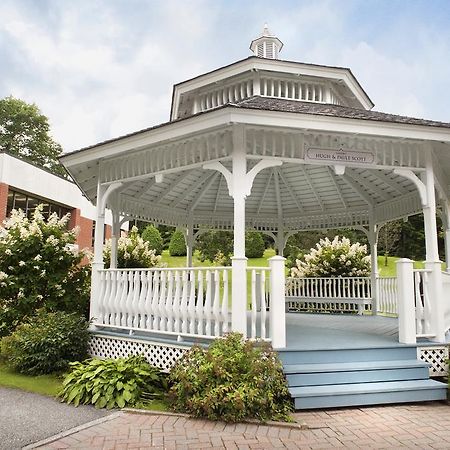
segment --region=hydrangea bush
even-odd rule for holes
[[[42,214],[43,205],[39,205],[30,219],[20,210],[13,210],[9,218],[4,223],[4,227],[0,229],[0,336],[8,335],[26,316],[34,314],[37,309],[42,308],[52,311],[76,312],[82,314],[86,313],[88,307],[90,274],[87,267],[80,266],[80,262],[87,255],[75,246],[77,230],[67,230],[69,214],[60,219],[55,213],[46,220]]]
[[[140,236],[137,227],[133,226],[127,237],[123,236],[118,239],[117,250],[118,268],[148,268],[158,266],[161,264],[161,256],[156,254],[155,250],[151,249],[149,243]],[[111,240],[107,240],[104,247],[104,252],[103,252],[105,267],[110,267],[111,249]]]
[[[316,248],[312,248],[308,254],[304,255],[302,259],[297,259],[295,267],[291,268],[291,277],[364,277],[369,276],[371,271],[370,256],[367,256],[367,247],[358,243],[351,244],[350,239],[343,237],[336,236],[331,242],[328,238],[322,239],[316,244]]]

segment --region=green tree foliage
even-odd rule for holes
[[[380,252],[384,253],[384,265],[387,266],[388,264],[388,256],[393,255],[393,251],[397,246],[399,240],[401,236],[402,230],[403,220],[395,220],[397,221],[392,221],[385,224],[380,228],[378,238],[378,247]]]
[[[143,231],[141,235],[143,240],[147,242],[150,249],[153,249],[157,255],[161,255],[163,248],[163,240],[161,235],[158,229],[153,225],[148,225]]]
[[[32,218],[28,219],[21,210],[12,212],[10,217],[5,223],[5,229],[0,228],[0,336],[8,335],[26,316],[33,315],[37,309],[44,308],[50,311],[76,312],[80,314],[87,313],[89,298],[90,272],[88,267],[79,265],[85,254],[74,246],[77,232],[67,230],[69,214],[60,220],[55,213],[46,221],[42,214],[42,204],[35,211]]]
[[[246,245],[245,252],[247,258],[260,258],[264,255],[265,247],[265,243],[261,233],[254,231],[246,232],[245,239],[245,247]]]
[[[21,373],[32,375],[40,375],[65,370],[70,362],[86,358],[88,354],[88,343],[91,335],[88,330],[89,322],[83,317],[75,313],[69,314],[61,312],[50,313],[44,310],[39,310],[36,316],[32,316],[27,322],[20,324],[12,334],[2,339],[2,355],[11,367]]]
[[[10,96],[0,100],[0,150],[21,157],[30,161],[39,166],[49,170],[54,173],[65,176],[66,172],[57,159],[62,153],[62,147],[51,138],[48,119],[35,104],[29,104],[19,99]]]
[[[171,370],[169,378],[171,385],[169,395],[172,406],[176,411],[188,413],[198,417],[235,422],[253,418],[265,421],[270,420],[290,420],[290,413],[292,409],[292,403],[280,361],[277,355],[268,344],[245,341],[239,333],[232,333],[223,338],[215,340],[206,350],[196,345],[184,355]]]
[[[186,244],[184,236],[181,230],[176,230],[172,235],[169,246],[169,252],[170,256],[186,256],[187,252]]]
[[[84,404],[93,404],[97,408],[113,408],[117,407],[134,406],[139,402],[143,393],[149,394],[156,397],[161,395],[165,388],[165,381],[159,369],[149,365],[143,356],[132,356],[127,358],[109,359],[92,359],[82,362],[71,363],[72,370],[65,378],[63,382],[63,389],[60,395],[62,400],[75,405]]]
[[[233,249],[233,233],[229,231],[208,231],[201,234],[200,235],[197,240],[196,247],[199,252],[201,261],[210,260],[208,261],[214,262],[219,253],[223,264],[229,264]]]

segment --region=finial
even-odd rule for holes
[[[263,29],[262,34],[251,42],[250,48],[254,55],[258,57],[270,59],[278,59],[278,53],[282,50],[283,44],[277,37],[272,35],[269,30],[267,22],[265,23]]]

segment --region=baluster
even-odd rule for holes
[[[173,304],[174,328],[174,332],[180,332],[181,326],[181,319],[180,302],[182,290],[182,282],[179,271],[176,269],[174,278],[175,282],[175,290]]]
[[[211,300],[212,288],[211,273],[208,269],[206,272],[206,292],[204,310],[205,321],[206,321],[205,333],[207,336],[211,336]]]
[[[225,269],[223,273],[223,295],[221,312],[222,314],[222,332],[223,334],[227,332],[228,332],[228,270]]]
[[[323,296],[323,278],[318,278],[318,297],[322,298]]]
[[[144,329],[151,329],[153,312],[152,308],[153,288],[153,271],[148,271],[146,274],[147,293],[145,298],[144,317]]]
[[[416,317],[416,334],[422,334],[424,330],[423,329],[423,325],[422,321],[423,315],[423,310],[422,303],[420,295],[420,286],[421,276],[420,272],[415,272],[414,274],[415,290],[414,288],[415,293]]]
[[[155,270],[153,278],[153,287],[152,310],[152,324],[151,329],[154,330],[158,330],[159,322],[159,307],[158,303],[159,299],[160,283],[159,278],[160,272],[157,270]]]
[[[104,310],[103,317],[103,323],[107,324],[111,324],[111,319],[113,304],[115,299],[117,287],[117,281],[116,279],[117,271],[108,271],[107,275],[109,287],[107,294],[104,299],[103,306]]]
[[[122,291],[119,303],[120,323],[121,326],[126,327],[128,322],[128,295],[131,288],[130,284],[129,275],[128,271],[123,271],[122,279],[123,281]]]
[[[165,306],[167,286],[167,275],[166,271],[162,270],[160,277],[160,292],[158,298],[157,308],[159,317],[158,330],[165,331],[166,329],[166,321]]]
[[[181,331],[183,334],[187,334],[188,326],[188,313],[187,309],[188,295],[188,272],[184,270],[182,273],[182,293],[180,305],[181,321]]]
[[[103,304],[105,295],[106,287],[106,272],[103,270],[99,272],[99,276],[100,290],[98,297],[93,300],[95,303],[96,316],[95,319],[96,322],[103,323]]]
[[[121,311],[120,310],[120,300],[122,295],[123,285],[124,284],[123,279],[123,271],[116,271],[116,286],[117,284],[116,294],[112,303],[111,304],[111,315],[110,324],[113,325],[120,326]]]
[[[256,337],[256,316],[257,310],[256,312],[257,307],[256,302],[256,271],[252,269],[251,274],[251,338],[255,339]]]
[[[139,275],[140,277],[140,293],[138,301],[138,306],[137,308],[138,312],[137,317],[138,321],[137,326],[139,328],[145,328],[145,304],[147,292],[147,280],[146,271],[141,271]]]
[[[215,287],[213,305],[214,327],[214,335],[219,337],[220,333],[220,272],[216,269],[214,273],[215,283]]]
[[[198,322],[198,335],[205,335],[205,323],[206,317],[204,311],[204,306],[203,302],[204,294],[204,282],[203,284],[204,272],[201,270],[199,270],[198,275],[198,287],[197,300]]]
[[[189,278],[190,285],[190,289],[188,306],[189,318],[189,334],[196,334],[196,320],[197,318],[195,300],[196,302],[196,281],[195,272],[191,269]]]
[[[131,319],[131,325],[132,327],[136,327],[138,326],[138,322],[139,304],[138,304],[140,296],[140,273],[137,271],[135,271],[133,277],[133,293],[131,309],[132,314]]]
[[[172,332],[173,330],[173,275],[173,271],[168,271],[167,276],[167,293],[165,305],[165,314],[167,319],[166,326],[166,331]]]
[[[265,276],[266,270],[262,270],[261,273],[260,281],[261,299],[261,339],[265,339],[267,338],[266,327],[266,319],[267,313],[266,308],[267,310],[266,301]]]

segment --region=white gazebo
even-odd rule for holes
[[[448,267],[450,255],[450,124],[372,111],[374,105],[350,69],[280,60],[278,56],[283,44],[265,28],[263,34],[251,43],[252,56],[175,85],[169,122],[97,144],[62,156],[62,162],[83,193],[97,206],[91,301],[91,315],[97,332],[144,334],[187,341],[217,337],[230,330],[239,331],[250,337],[271,340],[274,348],[286,348],[286,300],[291,302],[327,300],[332,303],[354,303],[373,313],[398,313],[399,342],[413,345],[418,337],[443,343],[450,324],[450,275],[442,272],[438,254],[436,214],[441,214],[446,228],[446,261]],[[311,290],[289,286],[286,299],[283,250],[288,236],[298,231],[336,228],[353,227],[364,231],[369,239],[374,270],[370,280],[335,280]],[[122,222],[136,219],[179,227],[185,230],[189,255],[186,269],[117,269],[114,249],[110,268],[105,268],[102,259],[105,207],[113,212],[113,250]],[[425,270],[415,271],[411,261],[404,259],[398,263],[398,279],[378,279],[376,267],[377,232],[384,223],[423,212],[425,218],[426,256]],[[205,229],[225,229],[234,231],[234,254],[231,267],[192,268],[192,250],[195,237]],[[263,231],[274,238],[278,253],[267,268],[249,268],[245,256],[245,230]],[[357,291],[363,282],[369,287]]]

